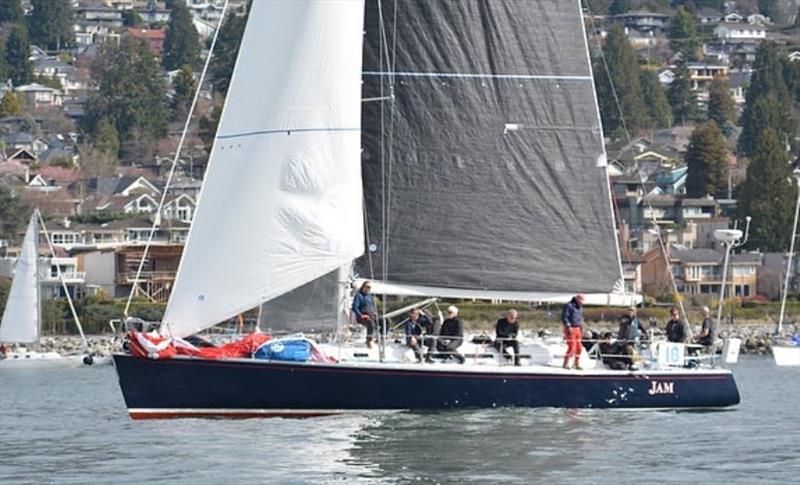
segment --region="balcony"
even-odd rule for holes
[[[126,272],[117,274],[116,279],[117,284],[129,284],[162,281],[174,281],[176,275],[176,271],[142,271],[139,275],[138,281],[134,270],[129,272]]]
[[[72,271],[64,271],[61,274],[66,284],[81,284],[85,283],[86,276],[86,272]],[[53,273],[49,272],[39,277],[42,283],[60,283],[60,279],[58,275]]]

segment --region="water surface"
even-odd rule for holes
[[[698,412],[607,410],[504,409],[415,413],[411,412],[366,413],[313,419],[131,421],[127,416],[112,367],[51,370],[3,370],[0,374],[0,484],[77,483],[176,483],[197,484],[238,483],[510,483],[670,483],[689,481],[701,483],[797,483],[800,471],[800,368],[776,368],[769,357],[744,357],[734,369],[743,403],[731,410]]]

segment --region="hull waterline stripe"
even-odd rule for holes
[[[290,135],[296,133],[314,133],[337,132],[360,132],[361,128],[349,127],[345,127],[341,128],[291,128],[267,130],[228,134],[217,136],[217,139],[223,140],[227,139],[248,137],[265,135],[282,134]]]
[[[349,413],[360,412],[364,410],[323,409],[319,410],[315,409],[241,409],[221,408],[217,409],[211,408],[129,408],[128,412],[130,417],[135,420],[181,418],[197,418],[212,417],[236,419],[259,418],[294,418],[298,419],[331,416]]]
[[[504,79],[527,80],[553,80],[576,81],[590,81],[593,79],[589,76],[574,76],[544,75],[506,74],[457,73],[418,72],[397,71],[399,72],[381,71],[365,71],[361,75],[370,76],[418,77],[421,78],[462,78],[485,79]]]

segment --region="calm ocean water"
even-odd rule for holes
[[[776,368],[770,358],[744,357],[734,369],[744,402],[733,410],[710,412],[520,409],[423,413],[373,413],[303,420],[184,420],[135,422],[128,419],[113,368],[0,371],[0,483],[192,483],[483,483],[672,483],[688,481],[703,483],[796,483],[800,474],[800,369]]]

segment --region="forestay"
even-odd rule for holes
[[[444,294],[435,288],[454,289],[446,296],[467,297],[477,291],[497,291],[501,298],[522,293],[544,299],[581,292],[608,294],[621,277],[604,148],[579,0],[382,0],[367,3],[364,69],[364,98],[395,98],[391,101],[364,104],[363,169],[370,244],[377,249],[358,263],[360,276],[384,280],[402,294],[425,288],[427,294]]]
[[[14,269],[13,279],[0,325],[0,342],[7,342],[26,343],[38,341],[40,330],[40,314],[38,278],[38,209],[35,209],[31,217],[24,238],[20,254]]]
[[[194,220],[162,326],[162,333],[184,337],[249,309],[327,273],[363,253],[363,226],[360,160],[361,59],[364,9],[362,1],[275,0],[253,2]]]

